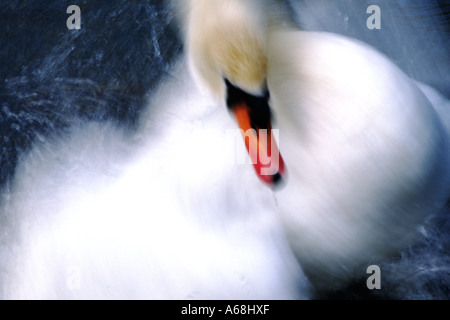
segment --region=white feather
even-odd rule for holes
[[[285,187],[275,195],[289,241],[300,263],[317,289],[329,290],[338,288],[363,274],[368,266],[392,255],[412,244],[419,236],[417,228],[426,218],[442,209],[450,193],[450,162],[448,126],[449,110],[436,111],[417,85],[383,55],[367,45],[345,37],[326,33],[300,31],[265,7],[263,12],[253,1],[246,1],[226,0],[221,5],[247,10],[236,16],[237,21],[231,25],[227,22],[227,15],[221,15],[220,6],[201,7],[202,1],[190,1],[192,6],[203,12],[188,19],[186,40],[193,70],[203,70],[206,64],[211,72],[216,72],[217,81],[225,74],[224,61],[234,65],[235,58],[225,49],[220,51],[221,56],[201,56],[206,46],[197,46],[198,42],[212,44],[221,41],[238,46],[241,56],[251,57],[256,61],[267,56],[267,72],[265,76],[271,96],[271,102],[280,136],[280,151],[286,163],[289,177]],[[246,17],[261,24],[251,29],[256,39],[265,39],[265,46],[256,47],[252,45],[255,41],[241,42],[242,31],[246,34]],[[200,16],[214,16],[214,28],[225,28],[217,34],[227,34],[226,38],[213,38],[204,28]],[[203,77],[201,82],[209,83],[216,96],[226,98],[222,88],[211,82],[209,75]],[[246,68],[242,68],[241,79],[236,77],[232,80],[237,85],[248,82]],[[191,41],[192,36],[203,37],[201,41]],[[241,89],[253,92],[246,83]],[[261,80],[250,82],[257,87]]]

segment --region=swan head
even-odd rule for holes
[[[201,86],[217,98],[223,98],[226,94],[226,87],[224,78],[245,91],[255,95],[262,95],[264,90],[267,71],[267,52],[265,40],[266,30],[266,20],[265,1],[245,0],[227,0],[221,1],[199,0],[189,0],[186,9],[185,26],[186,49],[190,67],[192,72]]]
[[[228,108],[235,117],[244,136],[245,144],[257,174],[260,179],[270,186],[278,185],[285,173],[284,164],[272,132],[269,99],[269,92],[266,81],[268,66],[268,59],[266,38],[267,30],[269,25],[268,6],[271,2],[267,0],[223,0],[219,1],[203,0],[187,0],[184,7],[185,45],[191,73],[198,84],[215,98],[226,102]]]

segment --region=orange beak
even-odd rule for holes
[[[270,187],[274,187],[282,181],[285,175],[285,165],[280,153],[274,135],[279,132],[271,128],[270,111],[266,97],[256,97],[245,93],[228,82],[228,97],[227,102],[229,107],[233,113],[240,128],[252,164],[258,177]],[[257,121],[251,118],[258,117]]]

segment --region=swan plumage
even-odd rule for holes
[[[188,6],[183,9],[187,11],[185,36],[186,50],[192,66],[197,67],[191,69],[198,80],[214,95],[218,98],[222,98],[226,95],[223,77],[249,92],[260,94],[264,85],[267,71],[267,55],[265,33],[261,28],[266,28],[265,11],[266,1],[218,2],[196,0],[188,2]],[[200,21],[202,28],[197,27]],[[250,4],[253,11],[248,10]]]
[[[268,56],[274,68],[269,70],[268,81],[272,93],[274,110],[278,107],[278,123],[289,131],[284,135],[280,134],[282,153],[290,171],[291,187],[279,193],[280,210],[288,221],[286,225],[299,259],[311,277],[320,277],[314,281],[328,286],[335,278],[348,278],[362,262],[373,263],[405,247],[419,236],[417,227],[429,215],[438,212],[444,205],[449,193],[449,140],[444,126],[433,107],[416,85],[384,57],[366,45],[334,35],[309,32],[284,31],[273,35],[274,39],[269,43],[285,49]],[[297,61],[301,66],[297,68],[283,61]],[[293,196],[297,203],[283,207]],[[294,106],[298,107],[296,111],[287,111]]]
[[[288,183],[275,194],[278,203],[277,211],[284,222],[287,236],[302,267],[317,289],[336,289],[363,274],[369,265],[392,255],[414,242],[418,237],[418,228],[427,218],[442,209],[450,193],[450,157],[449,132],[444,123],[450,118],[450,110],[437,112],[416,84],[382,54],[364,43],[331,33],[302,31],[293,27],[291,21],[283,22],[282,10],[270,10],[282,6],[280,1],[246,1],[228,0],[216,5],[206,0],[192,0],[185,19],[185,37],[188,57],[193,73],[201,86],[206,86],[213,95],[225,101],[228,93],[225,88],[224,78],[250,94],[261,95],[266,85],[270,93],[270,105],[280,131],[279,144],[288,172]]]
[[[2,266],[0,273],[1,299],[289,299],[306,298],[307,283],[285,240],[279,224],[272,214],[270,203],[251,201],[256,196],[245,192],[230,202],[230,188],[237,180],[229,178],[233,165],[226,156],[234,149],[233,142],[221,134],[233,123],[226,123],[226,110],[211,107],[209,99],[202,98],[195,87],[186,85],[192,81],[182,62],[174,71],[171,81],[165,82],[153,96],[138,135],[130,135],[113,125],[89,123],[73,129],[71,135],[37,143],[17,168],[16,181],[2,210],[8,217],[0,227],[4,238],[0,239]],[[187,106],[193,112],[183,112]],[[154,119],[164,119],[155,124]]]
[[[214,65],[218,54],[224,67],[228,67],[226,49],[196,60],[199,47],[187,45],[188,60],[195,79],[217,99],[224,100],[228,86],[222,82],[224,75],[235,85],[257,96],[269,87],[276,128],[280,128],[279,143],[288,171],[286,184],[275,193],[258,181],[249,165],[237,165],[231,161],[237,146],[225,136],[228,129],[236,128],[225,107],[198,93],[183,62],[166,77],[156,94],[152,94],[149,109],[135,135],[126,134],[115,126],[93,123],[74,127],[70,135],[38,142],[20,161],[11,190],[3,194],[0,251],[2,264],[0,270],[1,298],[44,298],[247,299],[295,299],[308,297],[309,286],[292,254],[292,249],[315,286],[329,289],[362,273],[361,264],[371,263],[415,239],[415,232],[397,234],[423,222],[419,208],[425,208],[424,214],[436,212],[442,204],[448,185],[448,149],[441,120],[449,125],[447,105],[441,104],[436,115],[415,85],[386,59],[364,44],[331,34],[299,32],[283,22],[281,1],[211,1],[182,1],[185,22],[194,23],[186,35],[202,24],[188,14],[195,4],[200,21],[214,13],[219,20],[209,19],[208,23],[221,22],[227,16],[215,11],[215,5],[226,6],[237,15],[226,44],[234,45],[233,31],[239,32],[243,22],[246,31],[238,49],[245,51],[247,41],[257,34],[256,45],[252,47],[265,62],[246,54],[249,78]],[[368,169],[375,168],[378,176],[372,176],[374,183],[365,183],[370,172],[359,166],[376,151],[358,152],[356,147],[365,146],[364,140],[380,148]],[[399,144],[385,145],[390,140],[376,134],[385,124],[391,127],[389,138],[400,132],[398,139],[412,144],[391,155]],[[384,83],[368,81],[371,77],[357,71],[356,64],[384,78]],[[336,207],[341,212],[366,212],[364,222],[356,215],[336,215]],[[402,192],[406,200],[419,200],[407,206],[395,207]],[[399,216],[378,214],[380,208],[397,208]],[[411,102],[414,112],[403,115],[402,103]],[[440,99],[428,88],[423,88],[427,95]],[[295,103],[302,105],[301,111],[290,107]],[[400,131],[396,125],[398,119],[404,119]],[[308,64],[293,64],[299,57]],[[392,173],[391,179],[385,180],[386,171]],[[207,61],[204,71],[197,67]],[[394,158],[391,168],[385,164]],[[417,111],[425,116],[416,119]],[[295,45],[300,38],[303,45]]]

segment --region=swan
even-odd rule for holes
[[[203,98],[194,85],[184,63],[180,61],[167,81],[163,81],[156,93],[152,94],[140,128],[133,135],[111,123],[82,123],[74,127],[68,136],[55,137],[36,142],[32,149],[20,161],[11,190],[4,195],[0,207],[0,299],[228,299],[270,300],[275,299],[306,299],[309,295],[309,285],[284,238],[283,232],[269,204],[255,200],[255,195],[248,192],[232,193],[232,187],[239,180],[230,178],[234,165],[225,158],[235,145],[221,134],[235,124],[223,122],[227,111],[213,107],[209,99]],[[200,122],[207,115],[208,122]],[[234,194],[230,204],[230,194]]]
[[[255,201],[260,192],[236,191],[234,187],[241,177],[254,177],[244,167],[238,168],[239,175],[233,179],[234,167],[226,158],[234,149],[234,143],[222,135],[229,128],[234,128],[234,123],[225,121],[228,112],[200,95],[189,74],[185,63],[181,60],[161,81],[158,88],[150,92],[147,111],[143,111],[141,122],[134,132],[127,131],[110,122],[75,121],[66,135],[39,137],[29,152],[24,152],[19,160],[11,187],[0,195],[0,299],[293,299],[306,298],[309,285],[293,255],[271,206],[274,200]],[[253,183],[252,191],[269,192],[257,183]]]
[[[245,49],[249,37],[255,37],[258,60],[249,55],[246,73],[229,74],[224,82],[222,69],[215,68],[214,59],[207,59],[187,43],[189,75],[185,61],[181,61],[150,96],[148,112],[143,112],[141,126],[131,135],[111,123],[83,123],[74,127],[69,135],[39,140],[20,160],[11,189],[2,194],[0,213],[0,297],[7,299],[293,299],[310,298],[310,281],[302,275],[305,269],[311,281],[317,268],[316,284],[327,274],[331,280],[322,287],[330,288],[360,272],[360,266],[387,255],[392,245],[400,247],[409,229],[389,243],[395,236],[382,212],[370,211],[363,220],[356,218],[357,209],[379,208],[380,202],[387,201],[386,207],[395,205],[398,193],[386,200],[391,188],[373,187],[381,194],[374,201],[368,189],[362,190],[361,183],[367,181],[366,173],[351,175],[342,167],[343,159],[350,148],[341,150],[347,131],[343,131],[339,141],[331,139],[336,131],[347,129],[364,116],[351,113],[354,119],[345,118],[345,114],[333,112],[324,124],[311,121],[327,109],[295,111],[291,106],[300,103],[325,108],[322,97],[315,94],[324,80],[333,80],[328,74],[313,78],[322,62],[337,62],[327,54],[314,63],[317,50],[302,53],[304,59],[314,61],[299,71],[287,52],[273,50],[277,40],[284,51],[290,36],[296,40],[301,35],[288,23],[284,28],[282,16],[266,17],[278,6],[267,9],[271,1],[227,1],[210,4],[204,1],[180,1],[184,23],[193,22],[218,14],[215,5],[241,15],[225,16],[207,23],[222,22],[228,36],[220,38],[212,32],[213,40],[233,39],[233,32],[228,33],[227,26],[234,26],[237,33],[245,36],[241,43]],[[425,154],[437,162],[446,156],[433,155],[432,139],[444,134],[438,118],[449,119],[446,107],[437,110],[439,117],[432,111],[420,92],[401,72],[366,46],[347,39],[327,35],[335,40],[337,52],[352,54],[345,47],[352,44],[356,53],[367,50],[384,62],[376,67],[391,70],[409,91],[394,91],[402,96],[415,93],[429,119],[412,121],[414,128],[435,128],[434,136],[426,129],[420,143],[428,136],[430,142],[419,156],[426,167]],[[247,129],[258,124],[262,131],[256,135],[250,130],[245,138],[261,145],[262,157],[255,156],[251,165],[237,165],[226,158],[241,148],[225,137],[228,129],[237,127],[227,110],[237,117],[238,123]],[[419,198],[415,205],[430,209],[434,200],[438,211],[441,198],[434,188],[445,187],[446,162],[442,160],[442,167],[436,169],[435,184],[423,177],[429,194]],[[354,98],[361,102],[376,99],[392,103],[386,96],[379,96],[387,89],[372,83]],[[308,81],[297,89],[277,82],[277,77],[304,81],[295,74],[302,70]],[[324,96],[333,104],[350,98],[349,88],[343,84],[342,97]],[[329,214],[324,208],[353,208],[355,215]],[[340,178],[355,184],[356,196],[334,195],[333,190],[353,192]],[[339,82],[328,82],[327,94],[343,80],[337,70],[331,73]],[[309,44],[328,44],[324,34],[316,34]],[[404,141],[413,142],[418,137],[412,130],[405,130]],[[401,221],[411,224],[406,208],[397,212]],[[244,96],[254,112],[250,118],[240,100]],[[270,113],[274,118],[273,129],[279,129],[279,136],[269,130]],[[262,174],[263,169],[270,169],[273,163],[279,171]],[[264,156],[279,151],[280,159],[270,156],[268,164]],[[234,104],[228,108],[216,103],[217,99]],[[341,127],[332,122],[333,117],[348,124]],[[308,126],[300,126],[304,115],[309,115]],[[199,89],[211,90],[213,98],[200,92]],[[390,76],[385,78],[391,86],[398,85]],[[198,73],[203,62],[212,63]],[[397,190],[403,184],[393,177]],[[363,109],[377,108],[374,101]],[[248,32],[240,33],[241,26],[243,22]],[[330,181],[341,186],[330,189]],[[335,162],[326,162],[331,153]],[[381,161],[379,173],[387,165]],[[345,234],[335,228],[348,228]],[[352,267],[355,272],[341,273]],[[381,129],[382,121],[373,124]],[[359,140],[353,135],[355,148]],[[416,118],[411,114],[405,122]],[[199,85],[192,84],[192,75]],[[349,74],[347,82],[354,84]],[[364,161],[369,155],[359,155]]]
[[[443,208],[450,194],[450,150],[449,109],[435,109],[415,82],[377,50],[359,41],[332,33],[301,31],[288,19],[282,1],[228,0],[221,1],[187,0],[179,8],[182,19],[187,58],[191,72],[201,90],[227,108],[242,130],[257,178],[274,190],[272,195],[276,200],[276,211],[282,221],[285,234],[296,257],[317,292],[339,290],[353,280],[365,275],[367,267],[394,255],[420,237],[420,226]],[[277,169],[266,174],[262,172],[268,166]],[[277,140],[272,133],[274,127],[280,131]],[[250,149],[251,144],[257,144],[258,154]],[[248,189],[245,181],[235,188]],[[268,164],[262,160],[262,155],[269,156]],[[277,121],[272,127],[271,118]]]

